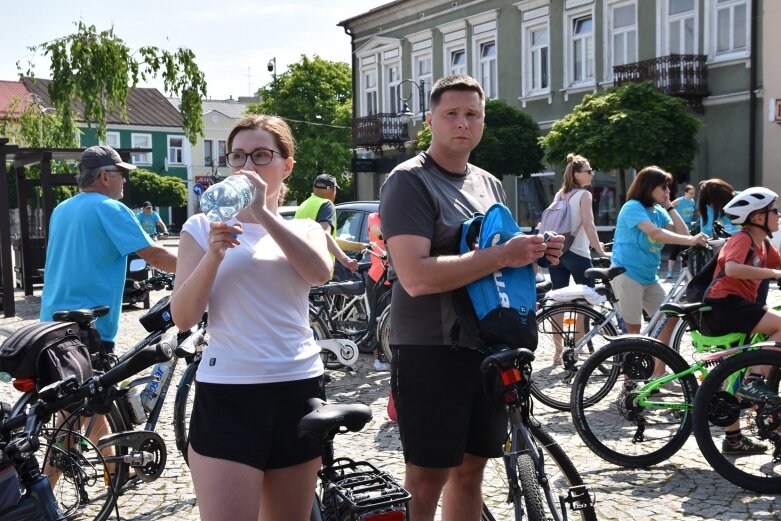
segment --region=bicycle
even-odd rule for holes
[[[3,473],[5,477],[1,521],[61,521],[70,518],[82,505],[90,507],[95,520],[105,521],[116,506],[119,485],[113,478],[116,467],[125,464],[117,458],[104,458],[100,451],[101,445],[95,445],[87,438],[63,426],[50,430],[46,426],[55,415],[86,400],[77,410],[98,409],[111,403],[121,395],[114,385],[157,362],[162,362],[170,358],[175,344],[175,335],[167,332],[105,373],[96,375],[80,386],[75,377],[50,384],[39,391],[35,402],[16,414],[5,411],[0,429]],[[34,455],[42,451],[42,459],[47,465],[58,464],[61,472],[57,480],[58,495]],[[92,495],[85,497],[78,483],[87,484]],[[114,468],[108,467],[109,459],[114,459]],[[67,487],[67,483],[77,483],[74,489]],[[21,485],[22,490],[13,488],[14,483]]]
[[[531,375],[531,363],[536,355],[527,349],[504,349],[487,356],[480,366],[489,387],[495,380],[500,387],[495,392],[501,392],[509,414],[509,433],[503,449],[503,461],[506,489],[495,494],[504,494],[516,520],[526,517],[531,521],[552,519],[556,521],[567,520],[571,514],[585,521],[597,520],[592,496],[572,462],[563,450],[533,417],[530,395]],[[481,521],[495,521],[494,515],[484,500]],[[554,461],[556,472],[548,473],[546,463]],[[503,519],[511,513],[503,512]]]
[[[589,448],[599,457],[617,465],[632,468],[652,466],[670,457],[683,445],[693,429],[703,456],[719,474],[738,486],[761,492],[781,493],[781,438],[777,431],[781,426],[781,399],[757,402],[737,396],[745,370],[753,366],[768,365],[767,385],[777,393],[781,376],[781,353],[773,350],[781,346],[762,342],[766,336],[740,333],[709,337],[697,331],[698,314],[710,309],[705,303],[667,304],[662,311],[692,323],[692,343],[698,358],[691,365],[680,355],[656,340],[636,335],[620,338],[590,357],[578,372],[572,387],[572,419],[578,433]],[[758,437],[773,444],[772,454],[730,458],[722,454],[715,440],[724,440],[726,427],[739,421]],[[651,379],[656,361],[661,360],[672,372],[660,378]],[[698,380],[703,382],[698,390]]]
[[[358,272],[364,276],[359,280],[340,282],[332,282],[311,288],[309,318],[315,338],[321,346],[324,365],[331,370],[344,366],[352,367],[357,361],[359,346],[370,345],[372,350],[377,339],[378,314],[386,308],[390,301],[390,288],[384,284],[387,279],[387,268],[368,292],[364,273],[370,268],[370,263],[364,262],[359,264]],[[386,253],[379,254],[372,249],[380,247],[373,243],[363,249],[361,255],[370,254],[382,259],[387,259]]]
[[[570,399],[571,385],[581,363],[610,342],[613,338],[627,333],[619,302],[612,288],[611,281],[626,270],[622,267],[594,268],[586,270],[585,275],[596,282],[594,291],[605,299],[605,303],[592,305],[583,298],[576,298],[569,302],[550,304],[551,299],[543,303],[537,317],[539,343],[533,368],[532,395],[546,406],[563,411],[571,411]],[[662,305],[679,302],[684,298],[686,286],[692,275],[687,268],[689,255],[699,255],[704,248],[689,248],[681,253],[682,269],[667,294]],[[658,309],[649,319],[640,335],[657,338],[669,318]],[[671,334],[670,347],[677,352],[685,335],[691,330],[685,321],[677,321]],[[557,343],[561,345],[561,365],[554,364],[553,358]]]
[[[322,442],[322,467],[318,473],[319,487],[314,497],[310,521],[405,521],[408,517],[408,505],[411,495],[386,472],[365,461],[356,461],[347,457],[335,458],[333,441],[336,434],[360,431],[372,417],[370,409],[363,404],[330,404],[316,397],[308,401],[312,411],[299,421],[298,430],[300,436],[308,436]]]
[[[177,448],[187,461],[189,418],[195,391],[195,373],[205,344],[206,320],[205,314],[202,321],[191,330],[177,333],[174,355],[164,366],[156,366],[151,376],[139,375],[120,385],[118,399],[101,410],[108,424],[108,434],[100,438],[99,448],[113,451],[126,464],[119,467],[115,477],[121,491],[140,482],[152,482],[163,474],[167,460],[167,448],[165,442],[155,430],[179,360],[184,359],[187,366],[179,381],[174,406],[174,431]],[[55,320],[72,321],[79,325],[81,338],[92,354],[92,366],[97,371],[106,371],[134,356],[171,327],[169,304],[169,297],[164,297],[139,320],[151,333],[119,357],[106,354],[101,347],[102,342],[95,326],[95,320],[108,313],[108,306],[57,312],[54,316]],[[64,423],[67,428],[88,439],[96,438],[103,427],[90,410],[82,414],[71,414]],[[12,415],[19,414],[29,404],[37,400],[34,381],[24,382],[16,379],[13,386],[25,392],[10,411]],[[84,497],[89,497],[89,483],[78,481],[77,486]],[[141,394],[146,391],[155,403],[142,404]],[[64,425],[61,419],[59,424],[54,424],[52,432]],[[135,472],[135,476],[130,476],[131,467]],[[161,319],[167,312],[169,319]]]

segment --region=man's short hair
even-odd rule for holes
[[[430,110],[433,110],[439,102],[443,93],[449,90],[466,91],[472,91],[478,93],[480,101],[484,103],[485,97],[484,92],[478,81],[472,77],[467,75],[450,75],[439,79],[433,86],[430,95],[430,103],[429,101]]]
[[[94,184],[98,177],[100,171],[112,166],[116,166],[123,170],[128,171],[138,168],[131,164],[123,162],[119,154],[110,146],[101,145],[87,148],[81,155],[79,162],[79,174],[76,175],[76,180],[80,189],[88,187]]]
[[[146,201],[142,203],[142,208],[152,208],[152,205],[150,201]]]
[[[334,188],[340,188],[335,177],[331,175],[327,174],[320,174],[314,179],[313,186],[315,188],[327,189]]]

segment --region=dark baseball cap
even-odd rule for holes
[[[340,188],[334,176],[327,174],[319,174],[314,180],[313,187],[326,189],[334,187],[336,188]]]
[[[129,171],[138,168],[134,165],[123,162],[118,152],[109,146],[93,146],[86,149],[81,155],[79,163],[80,169],[105,167],[108,166],[118,166]]]
[[[144,208],[151,208],[152,206],[151,202],[147,201],[145,201],[142,206]]]

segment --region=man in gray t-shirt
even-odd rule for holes
[[[454,291],[501,268],[525,266],[544,256],[555,265],[561,253],[563,238],[553,238],[546,244],[540,236],[520,236],[497,246],[459,255],[459,226],[477,212],[483,213],[494,203],[507,200],[498,178],[468,163],[469,155],[482,138],[485,100],[481,86],[469,76],[447,76],[433,86],[426,122],[433,136],[428,151],[397,166],[381,188],[380,207],[383,233],[396,277],[393,288],[391,314],[391,344],[393,351],[391,383],[406,464],[405,486],[412,495],[409,518],[419,521],[433,520],[440,495],[444,489],[443,516],[459,513],[465,518],[480,518],[482,471],[489,457],[500,457],[508,421],[502,401],[483,395],[479,367],[482,357],[476,350],[450,348],[450,332],[457,319],[452,299]]]

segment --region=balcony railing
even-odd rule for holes
[[[362,147],[372,149],[381,153],[383,145],[393,146],[398,149],[403,149],[405,141],[409,140],[408,131],[408,126],[404,117],[396,114],[382,113],[353,119],[352,132],[353,148]]]
[[[702,98],[709,95],[707,80],[706,55],[690,55],[672,54],[666,56],[613,67],[614,84],[617,86],[627,82],[633,82],[652,81],[658,89],[667,94],[685,98],[695,110],[702,112]]]

